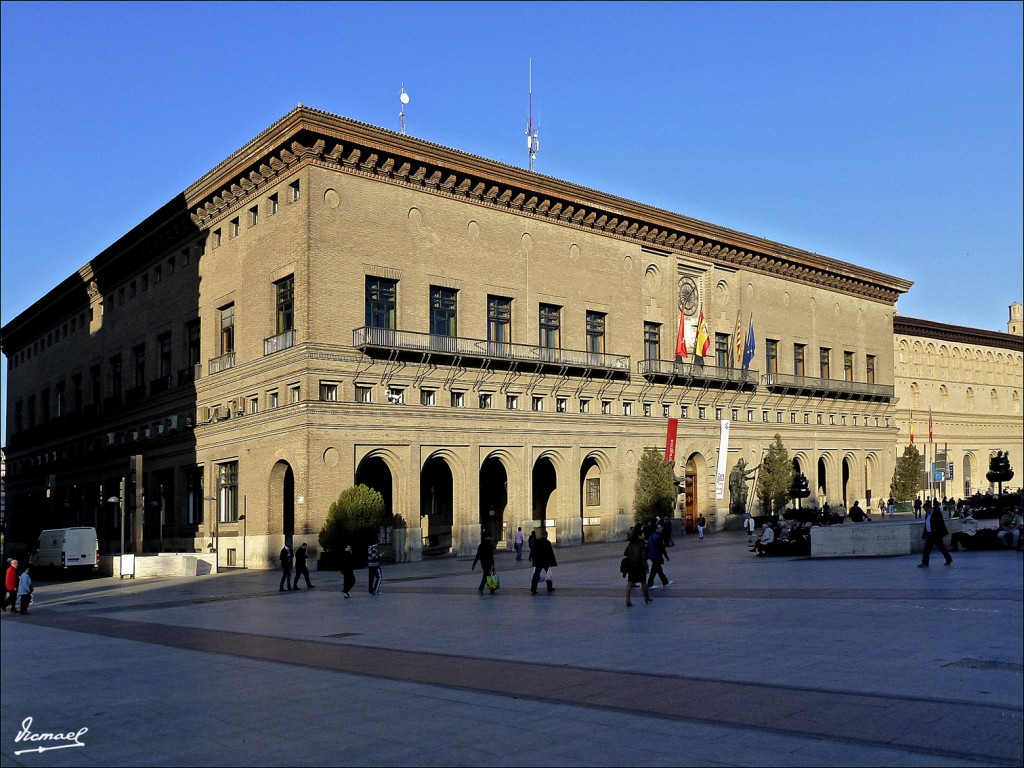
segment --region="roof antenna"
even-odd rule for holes
[[[532,111],[532,57],[529,60],[529,119],[526,132],[529,157],[529,171],[534,171],[535,162],[539,146],[538,132],[539,126],[534,125]]]
[[[400,131],[402,135],[406,134],[405,114],[404,109],[405,105],[409,104],[409,95],[404,90],[404,83],[403,81],[399,98],[402,105],[400,113]]]

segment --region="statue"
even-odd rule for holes
[[[729,486],[731,499],[731,511],[736,514],[741,514],[746,511],[748,495],[747,483],[753,476],[757,467],[747,470],[745,459],[740,458],[730,474]]]

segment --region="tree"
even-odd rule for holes
[[[757,492],[764,514],[773,514],[785,508],[790,500],[790,495],[794,474],[794,469],[780,435],[776,432],[774,442],[769,448],[762,461],[757,484]]]
[[[897,460],[891,487],[893,495],[896,501],[907,501],[913,499],[918,494],[922,487],[922,480],[921,475],[922,465],[920,453],[912,443],[905,448],[903,455]]]
[[[377,491],[365,485],[358,485],[344,490],[330,507],[324,524],[318,536],[319,544],[327,551],[340,552],[346,544],[351,544],[357,556],[366,551],[369,544],[377,542],[380,528],[384,521],[385,513],[385,503],[382,495]]]
[[[641,457],[637,469],[637,477],[635,485],[634,512],[634,522],[645,523],[650,522],[656,517],[670,516],[676,503],[676,490],[674,482],[674,464],[666,460],[658,450],[649,447]]]

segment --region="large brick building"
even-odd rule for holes
[[[329,504],[356,481],[378,488],[405,527],[396,529],[395,556],[416,559],[422,550],[472,552],[484,526],[501,537],[544,525],[561,546],[622,537],[630,521],[637,462],[645,447],[665,448],[667,419],[678,419],[676,473],[685,478],[684,516],[689,525],[700,511],[722,528],[730,499],[715,478],[742,459],[754,467],[777,432],[822,501],[863,504],[887,494],[899,443],[894,328],[896,300],[912,284],[905,280],[300,106],[271,126],[3,327],[2,348],[8,359],[8,510],[16,540],[55,524],[96,524],[107,547],[116,551],[122,523],[119,486],[133,456],[141,456],[139,481],[129,479],[123,507],[128,549],[193,551],[216,545],[223,565],[235,564],[245,546],[248,566],[268,566],[286,537],[314,542]],[[698,321],[704,314],[709,348],[700,362],[694,358]],[[741,361],[747,330],[753,331],[755,357],[745,369]],[[676,337],[683,316],[688,357],[676,359]],[[722,421],[732,425],[720,468]]]

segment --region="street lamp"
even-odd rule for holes
[[[247,568],[246,567],[246,514],[242,513],[238,518],[243,524],[243,569]]]
[[[215,556],[214,571],[215,575],[219,573],[219,515],[215,505],[214,512],[214,543],[213,548]],[[203,500],[216,502],[217,500],[216,496],[206,495]]]
[[[120,546],[119,569],[121,578],[123,578],[124,568],[125,540],[125,509],[120,495],[118,496],[111,496],[107,499],[108,503],[118,505],[120,516]],[[123,493],[123,484],[120,489]]]

